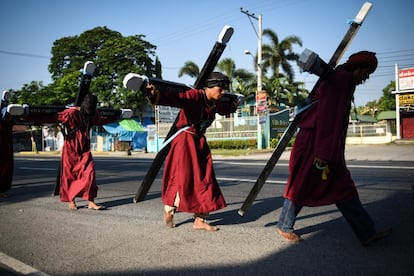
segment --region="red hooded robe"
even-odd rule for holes
[[[299,125],[300,130],[296,138],[291,154],[289,166],[290,173],[284,196],[297,205],[306,206],[318,206],[339,203],[350,199],[358,195],[349,171],[346,166],[344,154],[346,137],[352,98],[356,86],[351,72],[344,70],[337,70],[322,82],[315,92],[313,99],[318,101],[312,108],[304,113],[301,117]],[[315,157],[328,161],[329,171],[326,181],[322,179],[322,171],[316,168],[313,162]]]
[[[176,125],[178,129],[188,126],[191,126],[187,130],[182,132],[171,141],[171,147],[165,161],[162,191],[162,200],[165,205],[174,206],[174,202],[178,192],[180,200],[178,210],[191,213],[208,213],[226,207],[226,203],[218,184],[215,175],[211,153],[204,134],[206,128],[210,126],[215,119],[215,114],[218,113],[222,115],[233,113],[237,107],[233,102],[225,102],[219,101],[216,106],[208,106],[203,90],[192,89],[179,93],[168,93],[159,92],[155,104],[160,105],[166,105],[181,108]]]
[[[66,202],[73,201],[76,197],[80,197],[86,200],[93,200],[97,195],[97,189],[94,164],[90,147],[89,128],[88,130],[85,122],[82,118],[79,110],[75,108],[70,108],[58,113],[58,120],[65,125],[67,132],[62,150],[61,160],[60,197],[61,201]],[[92,125],[102,125],[114,121],[115,119],[102,116],[96,114]]]

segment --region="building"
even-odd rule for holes
[[[414,68],[399,69],[397,65],[395,65],[396,79],[396,90],[392,92],[396,98],[396,121],[397,139],[414,139]]]

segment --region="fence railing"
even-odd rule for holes
[[[206,136],[209,140],[213,139],[215,140],[224,139],[222,140],[231,139],[257,139],[257,119],[256,115],[251,117],[221,118],[217,119],[206,131]],[[348,129],[347,136],[348,137],[386,136],[389,131],[386,123],[365,124],[361,124],[350,122]],[[170,129],[171,124],[159,124],[158,129],[159,137],[165,137]]]
[[[357,137],[378,136],[386,136],[387,132],[388,132],[386,123],[366,124],[362,124],[350,123],[347,133],[347,137]]]

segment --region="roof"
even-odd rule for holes
[[[379,121],[384,120],[395,120],[396,118],[396,111],[384,111],[380,112],[377,116],[377,120]]]
[[[373,117],[369,115],[361,115],[357,114],[357,119],[359,122],[366,123],[376,123],[377,121],[378,120]],[[351,113],[351,120],[355,120],[355,113]]]

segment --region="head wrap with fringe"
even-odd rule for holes
[[[378,61],[376,57],[376,53],[368,51],[361,51],[351,55],[348,59],[343,65],[343,67],[349,71],[352,71],[359,68],[367,68],[371,71],[369,72],[372,73],[376,70],[378,63]]]

